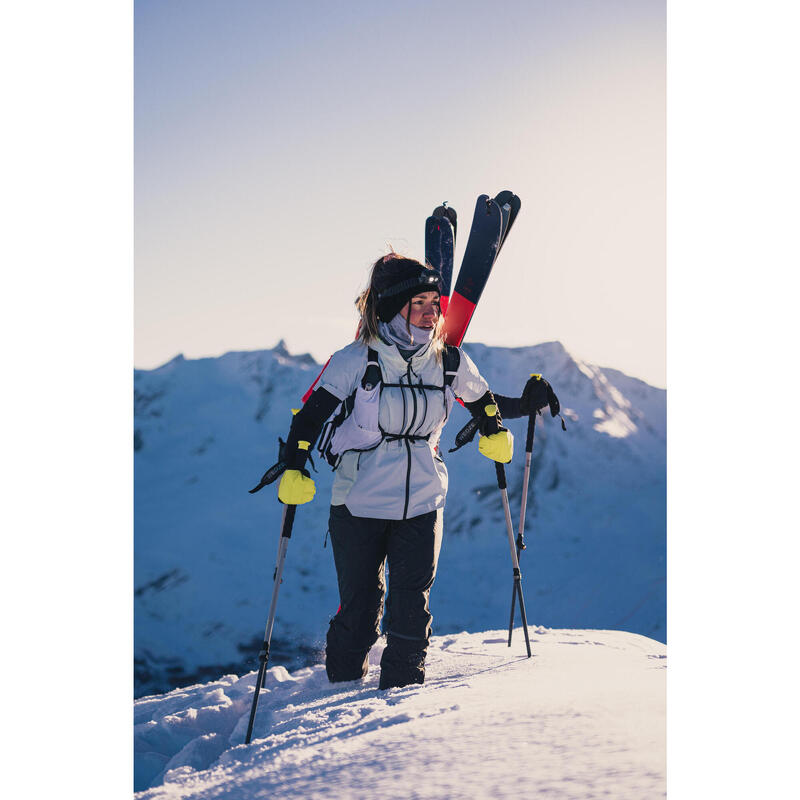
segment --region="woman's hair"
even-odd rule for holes
[[[371,267],[367,288],[359,294],[355,302],[360,318],[358,333],[358,340],[368,345],[379,336],[378,324],[377,293],[397,282],[398,277],[407,272],[410,266],[432,270],[431,266],[393,252],[379,258]],[[431,340],[431,347],[437,358],[441,358],[441,354],[444,349],[444,318],[440,313]],[[410,335],[410,310],[407,314],[407,329]]]

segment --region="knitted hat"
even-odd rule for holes
[[[389,323],[414,296],[424,292],[435,291],[441,294],[442,288],[442,276],[438,271],[426,267],[413,259],[393,258],[391,275],[384,274],[375,276],[373,287],[376,295],[378,319]]]

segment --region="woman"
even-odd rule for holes
[[[479,422],[481,454],[496,461],[509,462],[513,452],[513,436],[502,425],[495,399],[473,362],[463,351],[445,345],[439,303],[441,276],[423,263],[391,253],[374,263],[367,288],[356,301],[361,318],[358,339],[332,356],[314,393],[294,417],[283,458],[287,465],[279,486],[279,499],[286,504],[302,504],[314,498],[315,484],[304,468],[308,453],[329,416],[344,401],[349,414],[326,445],[327,454],[336,466],[329,523],[341,603],[327,633],[326,670],[331,682],[359,679],[367,675],[369,650],[379,636],[385,594],[384,563],[389,562],[389,584],[384,625],[387,642],[381,661],[380,689],[423,683],[432,618],[428,605],[439,554],[448,475],[437,444],[455,398],[459,398]],[[520,398],[506,401],[511,416],[522,415]]]

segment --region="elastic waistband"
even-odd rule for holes
[[[421,435],[399,434],[394,434],[384,433],[384,441],[395,441],[399,440],[420,441],[428,441],[431,434]]]

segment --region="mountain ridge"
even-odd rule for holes
[[[308,354],[290,354],[282,339],[273,349],[230,352],[214,358],[175,358],[152,370],[135,370],[135,555],[135,644],[137,693],[157,691],[253,664],[266,617],[281,511],[271,488],[253,496],[246,493],[277,457],[277,437],[286,435],[294,408],[321,368]],[[557,341],[502,349],[473,343],[464,347],[496,392],[518,396],[530,372],[542,372],[559,394],[568,431],[548,415],[538,419],[526,527],[528,547],[520,560],[530,620],[549,627],[618,628],[658,639],[665,639],[666,392],[616,370],[604,369],[575,358]],[[436,633],[486,629],[503,623],[510,605],[511,571],[503,514],[492,468],[472,445],[452,455],[447,452],[468,415],[456,409],[440,443],[450,474],[444,545],[431,603]],[[332,472],[317,458],[317,500],[299,510],[278,608],[273,661],[295,668],[319,660],[328,620],[338,604],[332,558],[324,543]],[[517,439],[517,456],[507,470],[513,522],[518,525],[526,419],[506,422]]]

